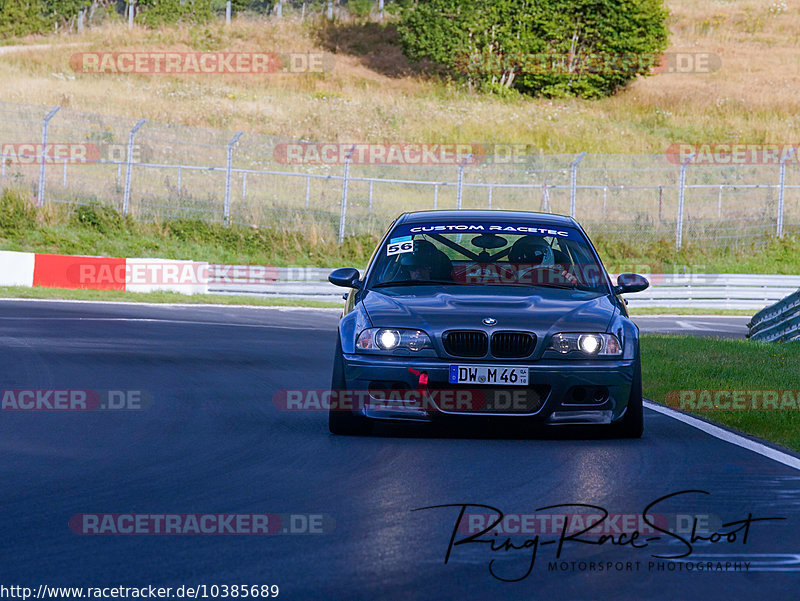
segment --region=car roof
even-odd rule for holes
[[[403,224],[439,222],[445,221],[474,222],[490,221],[495,222],[500,221],[529,223],[533,221],[544,226],[578,226],[577,222],[571,217],[556,214],[521,211],[491,210],[430,210],[428,211],[409,212],[401,215],[396,221],[396,225]]]

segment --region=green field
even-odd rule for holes
[[[707,339],[683,336],[643,335],[641,339],[643,384],[644,397],[665,405],[669,394],[677,395],[679,391],[716,390],[748,391],[793,390],[796,399],[798,391],[798,366],[800,362],[800,343],[779,344],[741,340]],[[695,411],[697,415],[779,444],[800,452],[800,410],[733,410]]]

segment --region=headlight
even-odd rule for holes
[[[356,343],[356,350],[383,351],[390,351],[398,349],[405,349],[416,352],[426,349],[432,349],[432,345],[428,336],[425,332],[419,330],[390,328],[370,328],[361,332]]]
[[[378,347],[383,350],[393,350],[400,344],[401,338],[400,333],[395,330],[383,329],[378,332],[375,337],[375,341]]]
[[[613,334],[597,333],[557,333],[552,337],[548,350],[555,351],[562,355],[566,355],[573,352],[579,353],[582,356],[617,356],[622,355],[622,348],[620,342]]]

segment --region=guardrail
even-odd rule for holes
[[[800,276],[790,275],[713,274],[712,274],[645,274],[651,283],[651,287],[642,292],[626,296],[630,307],[665,307],[711,309],[730,309],[759,310],[780,300],[800,288]]]
[[[707,309],[736,309],[757,310],[776,302],[800,288],[800,276],[784,275],[691,274],[648,274],[652,286],[644,292],[629,295],[627,299],[631,307],[683,307]],[[289,298],[313,299],[331,301],[340,301],[345,290],[327,282],[327,277],[332,269],[312,267],[300,268],[267,268],[262,277],[252,275],[250,266],[212,266],[210,274],[209,292],[213,294],[252,294]]]
[[[800,288],[776,303],[767,307],[756,313],[748,324],[749,330],[747,337],[754,340],[777,342],[786,342],[800,339]]]

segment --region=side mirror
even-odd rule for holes
[[[334,270],[328,277],[328,280],[333,284],[337,286],[360,289],[361,285],[359,281],[360,277],[360,273],[357,269],[350,267],[345,267]]]
[[[648,280],[639,274],[629,273],[623,273],[618,276],[617,283],[615,290],[615,294],[632,293],[643,291],[648,288],[649,284]]]

